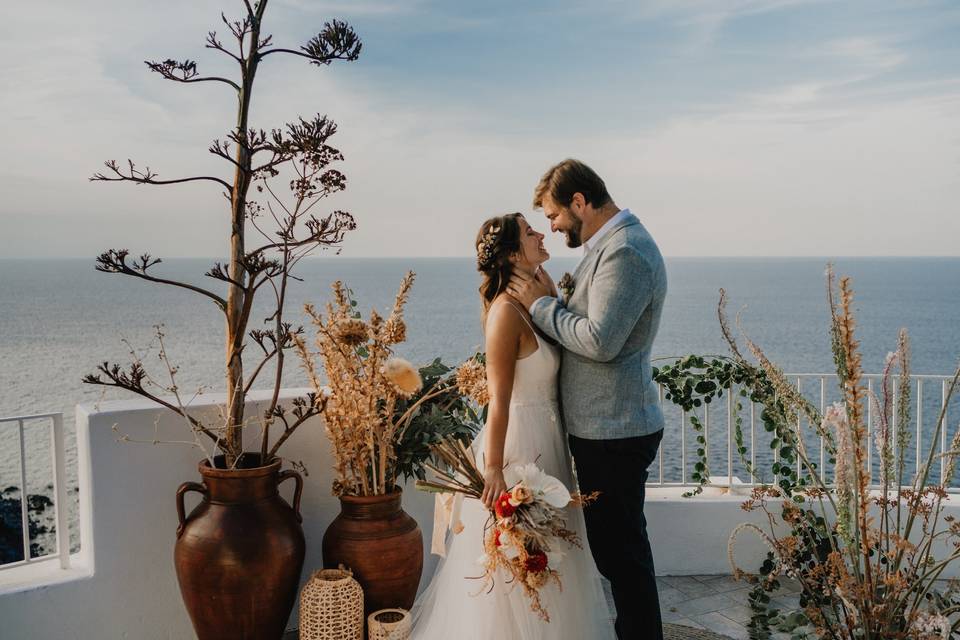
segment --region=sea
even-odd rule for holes
[[[960,358],[960,258],[677,258],[667,258],[669,291],[654,348],[655,365],[689,354],[729,354],[716,314],[720,288],[726,289],[730,317],[740,316],[740,329],[788,373],[827,373],[832,371],[825,269],[831,261],[838,275],[851,277],[864,369],[879,373],[903,326],[910,332],[913,373],[936,375],[953,374]],[[81,379],[103,362],[129,362],[132,352],[142,359],[151,375],[162,381],[167,372],[157,355],[157,327],[161,328],[170,362],[177,367],[177,384],[182,391],[222,390],[224,369],[223,318],[213,303],[190,292],[119,275],[96,272],[93,259],[0,259],[0,417],[62,412],[65,421],[70,520],[76,522],[76,446],[73,414],[78,403],[130,397],[122,392],[84,384]],[[417,275],[405,313],[409,338],[395,352],[415,363],[424,364],[438,358],[453,365],[483,348],[477,273],[472,258],[349,258],[333,256],[302,260],[288,296],[287,317],[296,324],[307,324],[302,305],[309,302],[321,308],[330,297],[330,284],[338,280],[350,288],[364,316],[372,309],[388,314],[402,276],[410,270]],[[53,537],[48,429],[27,425],[26,436],[32,556],[42,555],[51,548]],[[21,559],[19,438],[15,423],[0,423],[0,564]],[[693,433],[686,427],[687,466],[681,469],[680,412],[672,412],[661,455],[667,482],[689,477],[693,460]],[[215,259],[171,259],[152,268],[155,276],[185,281],[220,291],[219,283],[203,276]],[[726,468],[726,425],[717,417],[711,436],[711,468]],[[557,258],[544,265],[555,279],[575,269],[578,258]],[[253,329],[269,314],[269,290],[264,289],[253,312]],[[296,361],[285,373],[285,387],[308,386]],[[940,395],[939,382],[924,396],[925,416],[935,415]],[[953,435],[960,414],[951,404]],[[248,347],[247,364],[254,360],[255,345]],[[72,548],[78,548],[77,534],[72,526]],[[660,460],[650,471],[658,477]]]

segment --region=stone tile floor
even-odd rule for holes
[[[747,598],[750,588],[746,582],[736,581],[729,575],[709,576],[662,576],[657,578],[663,622],[706,629],[739,640],[746,640],[748,636],[746,627],[751,615]],[[782,587],[773,602],[783,608],[797,608],[799,599],[799,587],[781,579]],[[774,634],[773,638],[788,638],[787,634]]]
[[[747,583],[734,581],[730,575],[710,575],[706,576],[662,576],[657,578],[662,616],[664,622],[705,629],[728,636],[736,640],[748,640],[746,625],[750,617],[747,596],[750,588]],[[783,607],[797,607],[799,588],[784,582],[779,597],[773,600]],[[285,640],[297,640],[297,631],[291,631],[285,636]],[[787,638],[787,634],[774,634],[775,639]],[[607,599],[612,601],[608,590]]]

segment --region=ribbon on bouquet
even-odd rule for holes
[[[436,493],[435,497],[434,518],[431,552],[441,557],[446,557],[446,534],[449,529],[455,534],[459,534],[464,528],[460,515],[464,496],[460,493]]]

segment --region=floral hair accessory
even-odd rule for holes
[[[486,232],[477,246],[477,262],[478,270],[483,271],[491,267],[496,256],[496,247],[501,229],[500,225],[493,225]]]

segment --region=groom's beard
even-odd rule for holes
[[[579,248],[582,244],[581,232],[582,230],[582,221],[571,212],[572,226],[570,229],[564,231],[566,238],[566,243],[569,248]]]

